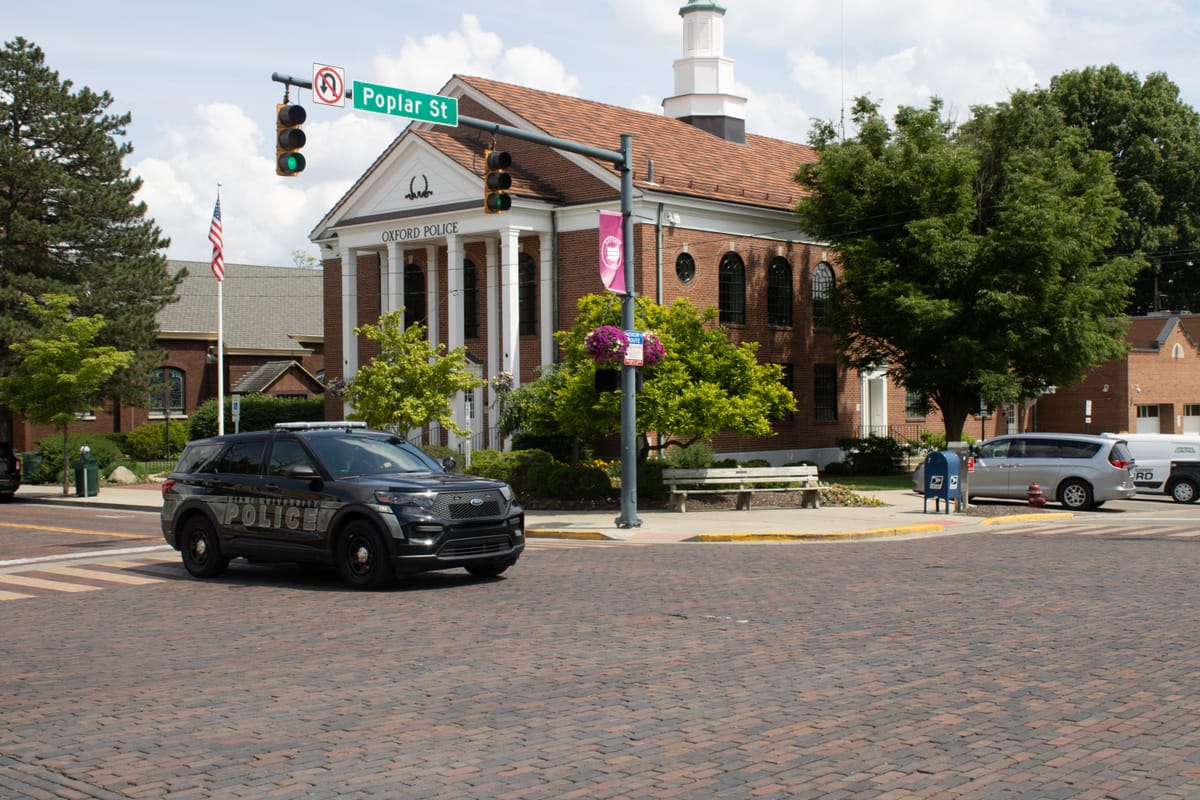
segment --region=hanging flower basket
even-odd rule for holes
[[[591,358],[599,365],[611,366],[623,364],[624,359],[628,346],[628,338],[622,329],[608,325],[595,328],[587,334],[584,344],[586,350]]]
[[[652,333],[645,333],[643,339],[643,367],[652,367],[662,362],[665,355],[665,349],[660,339]]]

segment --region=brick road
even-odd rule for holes
[[[173,561],[136,568],[162,582],[5,602],[0,668],[0,796],[18,798],[665,798],[1043,798],[1180,800],[1200,796],[1200,612],[1196,586],[1200,541],[1182,538],[1021,534],[1009,532],[869,543],[617,545],[533,549],[505,580],[478,584],[455,572],[418,579],[383,594],[353,593],[322,573],[240,567],[216,583],[192,582]]]

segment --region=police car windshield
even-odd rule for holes
[[[371,436],[346,435],[313,437],[307,442],[335,480],[359,476],[441,471],[440,467],[416,448],[397,438],[386,438]]]

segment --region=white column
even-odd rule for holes
[[[488,335],[485,376],[493,376],[502,371],[500,355],[499,318],[500,296],[499,288],[500,274],[496,239],[488,238],[485,242],[485,260],[484,271],[486,278],[486,315]],[[492,439],[490,430],[487,445],[490,449],[503,450],[503,442],[500,438]],[[487,401],[490,405],[495,398],[489,385],[487,392]],[[493,420],[492,428],[496,427]]]
[[[441,335],[439,321],[440,313],[438,253],[438,244],[426,244],[427,306],[427,333],[429,342],[436,343],[444,340]]]
[[[540,232],[539,237],[541,243],[538,268],[539,282],[539,325],[540,365],[544,366],[553,363],[554,343],[553,333],[554,321],[553,307],[555,299],[553,293],[555,283],[554,275],[557,265],[551,263],[553,252],[550,232]]]
[[[514,378],[514,388],[520,385],[519,322],[519,295],[518,274],[519,230],[511,226],[501,230],[500,276],[501,290],[501,361],[503,370],[511,373]]]
[[[384,311],[388,312],[395,311],[403,304],[403,252],[399,244],[395,242],[388,242],[386,254],[387,272],[385,286],[387,291],[387,295],[382,304]]]
[[[447,301],[446,334],[444,339],[448,350],[452,351],[464,344],[463,325],[464,312],[462,250],[460,239],[455,235],[448,235],[447,240],[447,260],[448,266],[446,291]],[[470,428],[473,421],[467,417],[464,392],[459,391],[450,398],[452,418],[459,426],[465,429]],[[458,446],[461,437],[449,431],[450,445],[453,449]]]
[[[347,247],[342,249],[342,379],[347,382],[356,374],[358,365],[357,339],[353,331],[358,326],[357,314],[357,302],[358,294],[357,279],[358,251]],[[344,405],[344,409],[347,413],[351,410],[348,405]]]

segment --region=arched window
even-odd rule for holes
[[[519,315],[519,335],[533,335],[537,333],[537,318],[538,302],[536,266],[532,256],[527,253],[521,252],[518,261],[518,293]]]
[[[816,265],[812,278],[812,311],[814,322],[820,324],[828,315],[831,309],[831,300],[834,284],[834,274],[830,265],[823,261]]]
[[[175,416],[183,416],[185,412],[185,373],[180,369],[172,367],[161,367],[155,370],[155,379],[149,395],[148,410],[152,416]]]
[[[723,324],[745,324],[745,270],[743,261],[736,253],[730,252],[722,258],[719,267],[719,321]]]
[[[790,263],[783,257],[778,257],[772,260],[768,268],[767,283],[767,302],[768,324],[780,326],[791,326],[793,322],[793,305],[792,268]]]
[[[696,267],[694,259],[689,253],[683,252],[676,258],[675,267],[677,277],[680,282],[686,284],[690,283],[693,279],[695,275]]]
[[[424,274],[418,265],[410,263],[404,266],[404,288],[405,328],[415,323],[427,324],[426,288]]]
[[[478,277],[476,267],[470,259],[463,259],[463,338],[478,338],[480,315]]]

